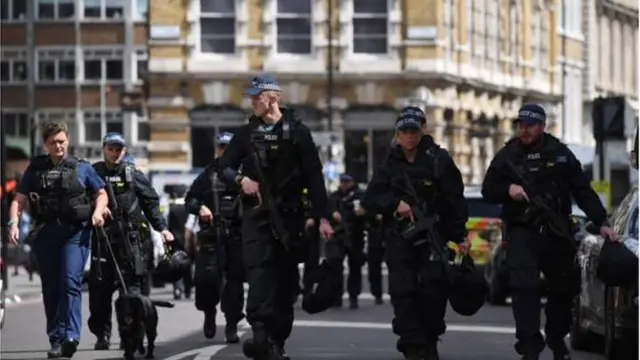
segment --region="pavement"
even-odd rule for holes
[[[297,305],[294,331],[287,344],[287,350],[294,360],[348,359],[361,360],[401,360],[402,356],[395,350],[396,337],[391,331],[392,309],[386,296],[384,305],[374,305],[372,296],[368,293],[365,274],[365,289],[360,301],[360,310],[350,310],[346,308],[332,309],[318,315],[307,315]],[[463,317],[449,310],[447,317],[448,328],[439,345],[442,360],[496,360],[519,359],[513,350],[514,330],[510,307],[496,307],[487,305],[472,317]],[[160,308],[159,336],[157,342],[156,359],[171,360],[234,360],[243,359],[240,345],[226,345],[222,339],[224,320],[222,314],[218,314],[218,336],[211,340],[204,339],[201,330],[203,316],[194,307],[192,300],[176,301],[176,307],[172,309]],[[45,318],[40,295],[32,290],[40,285],[35,276],[33,283],[22,283],[14,276],[9,289],[15,289],[13,293],[24,297],[23,301],[8,303],[6,323],[0,335],[0,359],[44,359],[49,344],[44,331]],[[118,349],[119,339],[115,332],[111,340],[113,350],[103,351],[93,351],[95,339],[86,326],[86,318],[88,314],[88,298],[85,293],[83,297],[83,336],[74,360],[114,360],[122,358],[122,353]],[[156,299],[172,300],[171,286],[154,290],[152,296]],[[600,354],[574,353],[573,360],[604,360]],[[241,325],[241,333],[244,338],[251,335],[244,321]],[[540,360],[552,360],[551,354],[546,350]]]

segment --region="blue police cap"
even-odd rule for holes
[[[115,132],[109,132],[104,136],[103,141],[103,145],[115,145],[126,146],[126,141],[121,133]]]
[[[346,173],[344,173],[339,176],[339,181],[344,182],[350,182],[354,180],[352,176]]]
[[[234,135],[233,133],[229,132],[223,132],[216,137],[216,144],[219,145],[228,145],[232,139]]]
[[[424,111],[418,107],[416,106],[405,106],[401,111],[400,117],[411,116],[420,119],[423,124],[426,123],[426,115]]]
[[[272,76],[268,75],[261,75],[253,78],[249,87],[245,90],[244,94],[250,96],[260,95],[259,94],[265,91],[276,91],[281,92],[282,90],[276,79]]]
[[[421,129],[422,121],[419,117],[412,115],[403,115],[398,118],[396,122],[395,129],[398,130],[408,130],[413,129],[417,130]]]
[[[543,107],[537,104],[525,104],[519,109],[518,116],[516,120],[517,121],[528,124],[532,124],[544,122],[546,121],[546,113]]]

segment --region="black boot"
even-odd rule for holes
[[[413,345],[409,346],[408,346],[404,349],[403,353],[405,360],[423,360],[424,353],[424,349],[418,346]]]
[[[71,339],[69,338],[64,341],[61,346],[61,351],[62,357],[68,358],[72,358],[75,353],[77,350],[78,344],[79,344],[77,340]]]
[[[568,349],[564,340],[560,340],[560,341],[549,342],[548,345],[551,350],[552,350],[553,354],[553,359],[556,360],[571,360],[571,357],[569,349]]]
[[[100,351],[101,350],[109,350],[110,344],[109,338],[105,336],[101,336],[103,337],[98,337],[94,346],[94,350]]]
[[[260,323],[255,323],[257,324],[253,324],[253,339],[247,339],[243,344],[243,352],[246,357],[251,358],[257,360],[269,360],[270,354],[270,346],[266,332],[264,328],[264,325]]]
[[[203,331],[205,338],[210,339],[214,338],[216,334],[217,327],[216,326],[216,320],[215,313],[206,312],[205,315],[203,327]]]
[[[424,360],[439,360],[439,354],[437,344],[439,343],[436,341],[431,341],[427,343],[423,357]]]
[[[272,359],[270,360],[291,360],[291,359],[286,352],[284,348],[284,344],[282,344],[278,342],[273,342],[271,345],[271,349]]]
[[[232,322],[228,322],[225,326],[225,337],[226,343],[233,344],[238,343],[240,339],[238,335],[237,324],[236,324]]]
[[[47,358],[50,359],[57,359],[62,357],[62,353],[61,346],[58,344],[53,344],[52,343],[51,348],[47,353]]]
[[[375,305],[382,305],[384,302],[382,296],[377,296],[374,301]]]

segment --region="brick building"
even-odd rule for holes
[[[317,131],[326,131],[328,27],[333,30],[332,48],[335,77],[334,95],[331,101],[335,110],[333,121],[335,134],[341,145],[335,149],[346,170],[365,182],[388,148],[397,109],[409,103],[427,106],[431,131],[437,139],[453,153],[468,183],[480,183],[487,164],[496,150],[511,133],[511,119],[523,102],[535,101],[545,104],[553,127],[559,128],[561,111],[561,57],[577,64],[582,62],[582,42],[559,32],[557,2],[538,0],[283,0],[165,0],[150,3],[149,94],[148,104],[151,144],[149,150],[153,169],[183,169],[204,164],[210,157],[213,134],[243,124],[249,104],[242,98],[242,91],[252,76],[264,72],[276,75],[285,89],[285,100],[300,113],[311,128]],[[582,104],[579,91],[570,101]],[[333,6],[330,20],[328,6]]]
[[[123,92],[140,92],[147,61],[146,1],[98,0],[0,0],[0,71],[2,118],[11,144],[30,151],[29,132],[43,121],[56,119],[65,120],[71,127],[71,143],[77,155],[94,160],[101,157],[101,139],[106,131],[122,131],[131,143],[134,155],[138,155],[143,163],[146,155],[144,146],[149,138],[149,131],[145,118],[133,114],[121,112],[121,97]],[[40,138],[36,132],[35,142],[40,143]]]

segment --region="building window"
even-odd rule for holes
[[[107,80],[117,82],[123,81],[124,77],[123,51],[120,49],[109,50],[111,49],[98,49],[94,50],[84,50],[84,80],[93,81]]]
[[[124,0],[84,0],[84,17],[90,19],[122,19],[124,12]]]
[[[69,19],[74,17],[75,13],[75,5],[74,0],[38,0],[37,7],[37,18],[42,20],[57,19]]]
[[[19,112],[3,111],[1,114],[1,120],[4,125],[4,130],[8,136],[13,137],[18,137],[25,138],[29,136],[30,132],[30,126],[26,112]]]
[[[133,77],[139,81],[145,81],[148,71],[148,52],[144,49],[140,49],[136,51],[135,59],[136,69],[136,73]]]
[[[387,0],[353,0],[353,53],[358,54],[384,54],[388,53],[388,16],[389,12]]]
[[[150,141],[150,132],[151,134],[150,125],[148,119],[140,117],[137,118],[138,122],[138,142],[146,142]]]
[[[312,21],[311,0],[277,0],[277,13],[276,26],[277,48],[276,52],[282,54],[312,54]]]
[[[84,111],[83,117],[84,121],[85,142],[96,142],[100,143],[107,132],[118,132],[124,135],[124,124],[121,111],[104,111],[104,117],[98,109],[97,111]]]
[[[27,80],[27,65],[26,61],[22,60],[2,60],[0,63],[0,77],[3,82],[12,83],[19,83],[23,82]]]
[[[235,54],[236,50],[236,17],[235,0],[200,0],[201,4],[201,16],[200,20],[201,34],[201,42],[200,44],[202,53],[228,54]]]
[[[72,48],[65,50],[38,50],[36,54],[38,67],[37,70],[37,81],[42,82],[56,82],[75,81],[75,52]]]
[[[135,21],[136,20],[147,20],[148,12],[148,0],[136,0],[134,4],[134,12],[133,12]]]
[[[0,20],[25,21],[26,17],[26,8],[27,0],[0,0]]]
[[[74,111],[45,110],[39,110],[36,115],[36,132],[37,136],[36,140],[41,142],[40,130],[40,126],[44,125],[45,123],[53,121],[60,122],[65,122],[68,128],[69,137],[71,143],[78,141],[77,134],[78,136]]]
[[[454,34],[455,24],[455,13],[453,4],[453,0],[444,0],[444,20],[445,36],[445,40],[447,43],[447,47],[445,51],[445,59],[451,59],[456,41]]]

